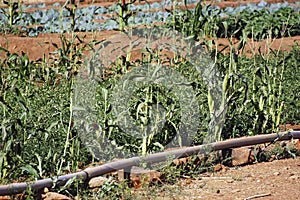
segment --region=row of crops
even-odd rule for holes
[[[18,55],[6,52],[7,57],[1,60],[0,65],[1,74],[0,79],[0,113],[1,117],[0,126],[1,131],[0,140],[0,177],[1,183],[7,183],[13,180],[21,181],[38,179],[50,177],[69,172],[74,172],[91,162],[98,161],[89,151],[82,141],[79,133],[73,125],[72,112],[72,99],[74,90],[72,70],[79,64],[69,62],[66,58],[71,57],[75,60],[82,60],[82,55],[77,51],[72,53],[63,54],[55,60],[41,61],[30,61],[26,55]],[[275,52],[268,55],[258,55],[252,58],[242,57],[237,58],[232,55],[225,55],[217,52],[217,65],[223,77],[228,77],[228,84],[225,89],[231,97],[227,100],[228,108],[222,139],[277,131],[279,124],[300,122],[299,86],[300,69],[299,62],[300,47],[296,46],[289,52]],[[102,134],[110,137],[119,147],[132,152],[142,152],[141,140],[132,140],[132,136],[118,128],[111,107],[112,89],[121,76],[129,69],[137,65],[128,62],[122,63],[122,59],[116,61],[112,69],[105,72],[107,76],[102,79],[98,88],[97,101],[98,122],[103,131]],[[201,144],[204,137],[207,133],[209,120],[209,112],[207,100],[207,89],[201,77],[197,76],[190,64],[185,62],[174,66],[190,82],[197,94],[197,101],[201,110],[200,123],[194,139],[194,144]],[[151,143],[147,147],[147,151],[151,152],[165,143],[166,134],[170,136],[175,133],[180,123],[176,101],[169,102],[172,95],[166,97],[162,90],[152,85],[148,91],[149,95],[161,102],[167,111],[173,111],[174,115],[169,119],[169,124],[155,141],[155,146]],[[137,109],[146,103],[145,87],[139,91],[135,91],[136,104],[131,105],[130,109],[138,122],[144,115]],[[76,195],[79,191],[70,183],[60,191],[64,193]],[[112,155],[113,149],[104,149],[103,155]],[[80,192],[85,188],[81,184]],[[98,129],[94,129],[95,137]],[[101,192],[105,192],[107,188],[103,188]]]
[[[70,9],[58,3],[53,4],[51,9],[47,9],[46,4],[27,5],[8,4],[13,9],[12,13],[8,12],[10,8],[3,8],[0,13],[0,27],[5,27],[14,25],[19,27],[22,31],[27,32],[29,36],[36,36],[40,33],[59,33],[73,30],[76,31],[90,31],[118,29],[120,26],[120,22],[119,18],[122,18],[124,23],[130,26],[134,25],[147,24],[158,22],[165,22],[170,20],[172,14],[163,8],[171,8],[173,2],[167,1],[163,1],[158,3],[140,5],[128,4],[126,8],[126,12],[123,12],[122,17],[118,17],[119,13],[122,8],[122,4],[115,4],[108,7],[104,7],[92,5],[87,7]],[[298,2],[292,5],[286,2],[284,3],[269,4],[263,1],[257,4],[247,4],[236,7],[227,7],[222,9],[217,6],[210,6],[202,10],[202,16],[198,19],[200,24],[206,21],[216,24],[217,23],[222,24],[226,23],[229,29],[236,29],[238,26],[261,27],[264,23],[272,27],[262,27],[268,30],[274,26],[274,29],[279,29],[288,21],[293,30],[290,31],[292,35],[295,34],[295,26],[298,29],[300,21],[299,14],[300,7]],[[234,21],[238,15],[241,22]],[[27,12],[28,9],[36,9],[32,12]],[[187,1],[187,5],[193,3],[193,1]],[[229,36],[226,32],[223,36]],[[193,10],[190,10],[190,11],[193,16]],[[262,30],[256,31],[259,34]],[[179,2],[177,6],[182,5]],[[232,32],[232,30],[227,31]]]

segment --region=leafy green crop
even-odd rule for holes
[[[268,38],[291,36],[295,36],[300,34],[300,16],[299,11],[295,11],[291,8],[281,8],[272,14],[269,10],[252,11],[244,10],[237,14],[232,15],[230,14],[225,17],[220,17],[220,14],[226,15],[225,9],[215,10],[210,5],[206,6],[202,6],[199,2],[194,10],[195,11],[188,10],[181,12],[170,12],[172,16],[168,20],[167,26],[179,31],[189,36],[194,36],[195,39],[205,37],[214,37],[225,38],[234,37],[239,39],[252,38],[255,40],[260,40]]]
[[[13,180],[21,174],[25,178],[31,177],[38,178],[61,173],[64,171],[72,171],[78,168],[79,163],[89,159],[89,157],[85,157],[80,154],[81,150],[85,151],[81,145],[78,137],[74,131],[69,129],[71,124],[70,117],[70,99],[72,90],[70,77],[63,76],[64,72],[59,69],[51,68],[45,63],[30,61],[26,54],[19,55],[13,54],[2,48],[1,51],[5,51],[7,56],[0,64],[1,71],[0,84],[1,86],[0,95],[1,133],[0,144],[2,146],[0,154],[1,183],[8,179]],[[66,138],[70,145],[65,149]],[[67,139],[68,132],[70,133]]]
[[[20,174],[25,177],[39,178],[60,173],[65,170],[70,171],[76,170],[81,162],[87,162],[91,160],[91,155],[82,145],[76,131],[72,127],[72,120],[70,121],[70,112],[72,89],[72,77],[63,63],[62,68],[54,68],[43,62],[30,61],[25,53],[21,55],[13,54],[4,49],[0,49],[8,55],[1,63],[0,95],[1,133],[0,143],[2,148],[0,153],[1,180],[14,179]],[[227,138],[260,133],[268,133],[277,130],[279,124],[288,122],[299,123],[299,113],[300,105],[298,101],[300,94],[297,90],[299,86],[298,76],[300,72],[299,59],[300,48],[296,45],[290,53],[278,53],[265,57],[258,55],[253,58],[242,57],[234,58],[229,55],[217,54],[217,65],[224,77],[228,75],[227,97],[228,111],[222,137]],[[118,77],[134,66],[132,62],[125,65],[121,62],[111,69],[106,71],[97,94],[99,118],[99,122],[106,134],[110,134],[110,139],[118,141],[119,145],[134,151],[141,151],[140,141],[136,141],[129,137],[116,126],[110,108],[110,94],[114,84],[118,81]],[[180,116],[177,116],[178,104],[171,94],[153,85],[136,91],[131,103],[131,114],[141,123],[141,119],[146,116],[143,109],[139,110],[139,105],[146,105],[145,90],[152,94],[153,101],[158,101],[168,109],[174,112],[169,124],[163,130],[163,134],[153,138],[155,142],[148,146],[150,152],[155,147],[154,143],[163,145],[169,140],[165,136],[174,134]],[[188,79],[196,92],[201,113],[201,123],[194,139],[195,144],[201,143],[203,138],[207,131],[209,119],[209,114],[207,98],[207,89],[201,77],[197,77],[188,63],[180,62],[173,67]],[[231,69],[231,73],[227,70]]]
[[[273,13],[267,10],[256,11],[252,12],[245,10],[236,16],[231,16],[220,23],[226,24],[228,28],[228,33],[219,35],[222,37],[231,36],[238,38],[245,36],[259,40],[267,38],[272,38],[300,35],[300,17],[299,12],[294,12],[292,8],[282,8],[277,11]]]
[[[299,46],[296,46],[290,53],[284,52],[273,53],[268,56],[257,55],[252,58],[242,57],[238,57],[237,68],[238,79],[242,80],[239,84],[245,84],[244,92],[241,97],[232,102],[230,102],[223,132],[223,137],[227,138],[232,137],[239,137],[245,135],[251,135],[259,133],[264,133],[277,132],[280,124],[289,123],[299,123],[299,104],[297,100],[300,97],[296,87],[299,87],[299,82],[295,76],[298,76],[300,68],[296,54],[300,52]],[[219,59],[219,63],[226,65],[226,60],[222,59]]]

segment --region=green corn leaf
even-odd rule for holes
[[[40,178],[40,177],[37,171],[36,172],[36,168],[35,170],[31,165],[28,164],[20,168],[22,170],[27,172],[35,178]]]

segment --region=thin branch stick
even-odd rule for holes
[[[233,180],[233,178],[231,177],[200,177],[200,180]]]
[[[251,196],[244,199],[245,200],[249,200],[262,197],[271,196],[271,193],[267,193],[265,194],[260,194]]]

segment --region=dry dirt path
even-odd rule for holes
[[[3,47],[7,49],[11,52],[21,54],[22,51],[28,55],[30,59],[35,60],[43,57],[44,55],[48,56],[51,51],[52,53],[55,49],[52,43],[56,43],[59,47],[61,43],[60,41],[59,34],[54,33],[52,34],[41,34],[37,37],[21,37],[14,35],[0,35],[0,47]],[[245,49],[246,55],[253,55],[253,53],[258,53],[258,50],[260,47],[263,53],[267,52],[270,48],[272,49],[289,50],[291,46],[296,44],[296,43],[300,44],[300,36],[294,36],[296,37],[282,38],[270,40],[267,40],[256,42],[249,40],[246,45]],[[117,31],[99,31],[94,33],[76,33],[81,37],[85,36],[84,42],[89,42],[93,40],[105,40],[120,33]],[[214,41],[221,45],[227,46],[231,43],[229,39],[219,39]],[[232,39],[234,46],[237,47],[239,41],[235,39]],[[0,52],[0,57],[4,57],[3,53]],[[219,49],[224,48],[220,47]]]
[[[211,200],[248,200],[252,199],[267,200],[300,200],[300,157],[299,157],[295,159],[274,160],[273,162],[258,163],[241,167],[236,167],[212,173],[202,174],[193,179],[189,178],[181,179],[174,185],[166,185],[154,191],[137,191],[138,194],[143,194],[143,198],[151,199],[172,200],[200,199]]]

